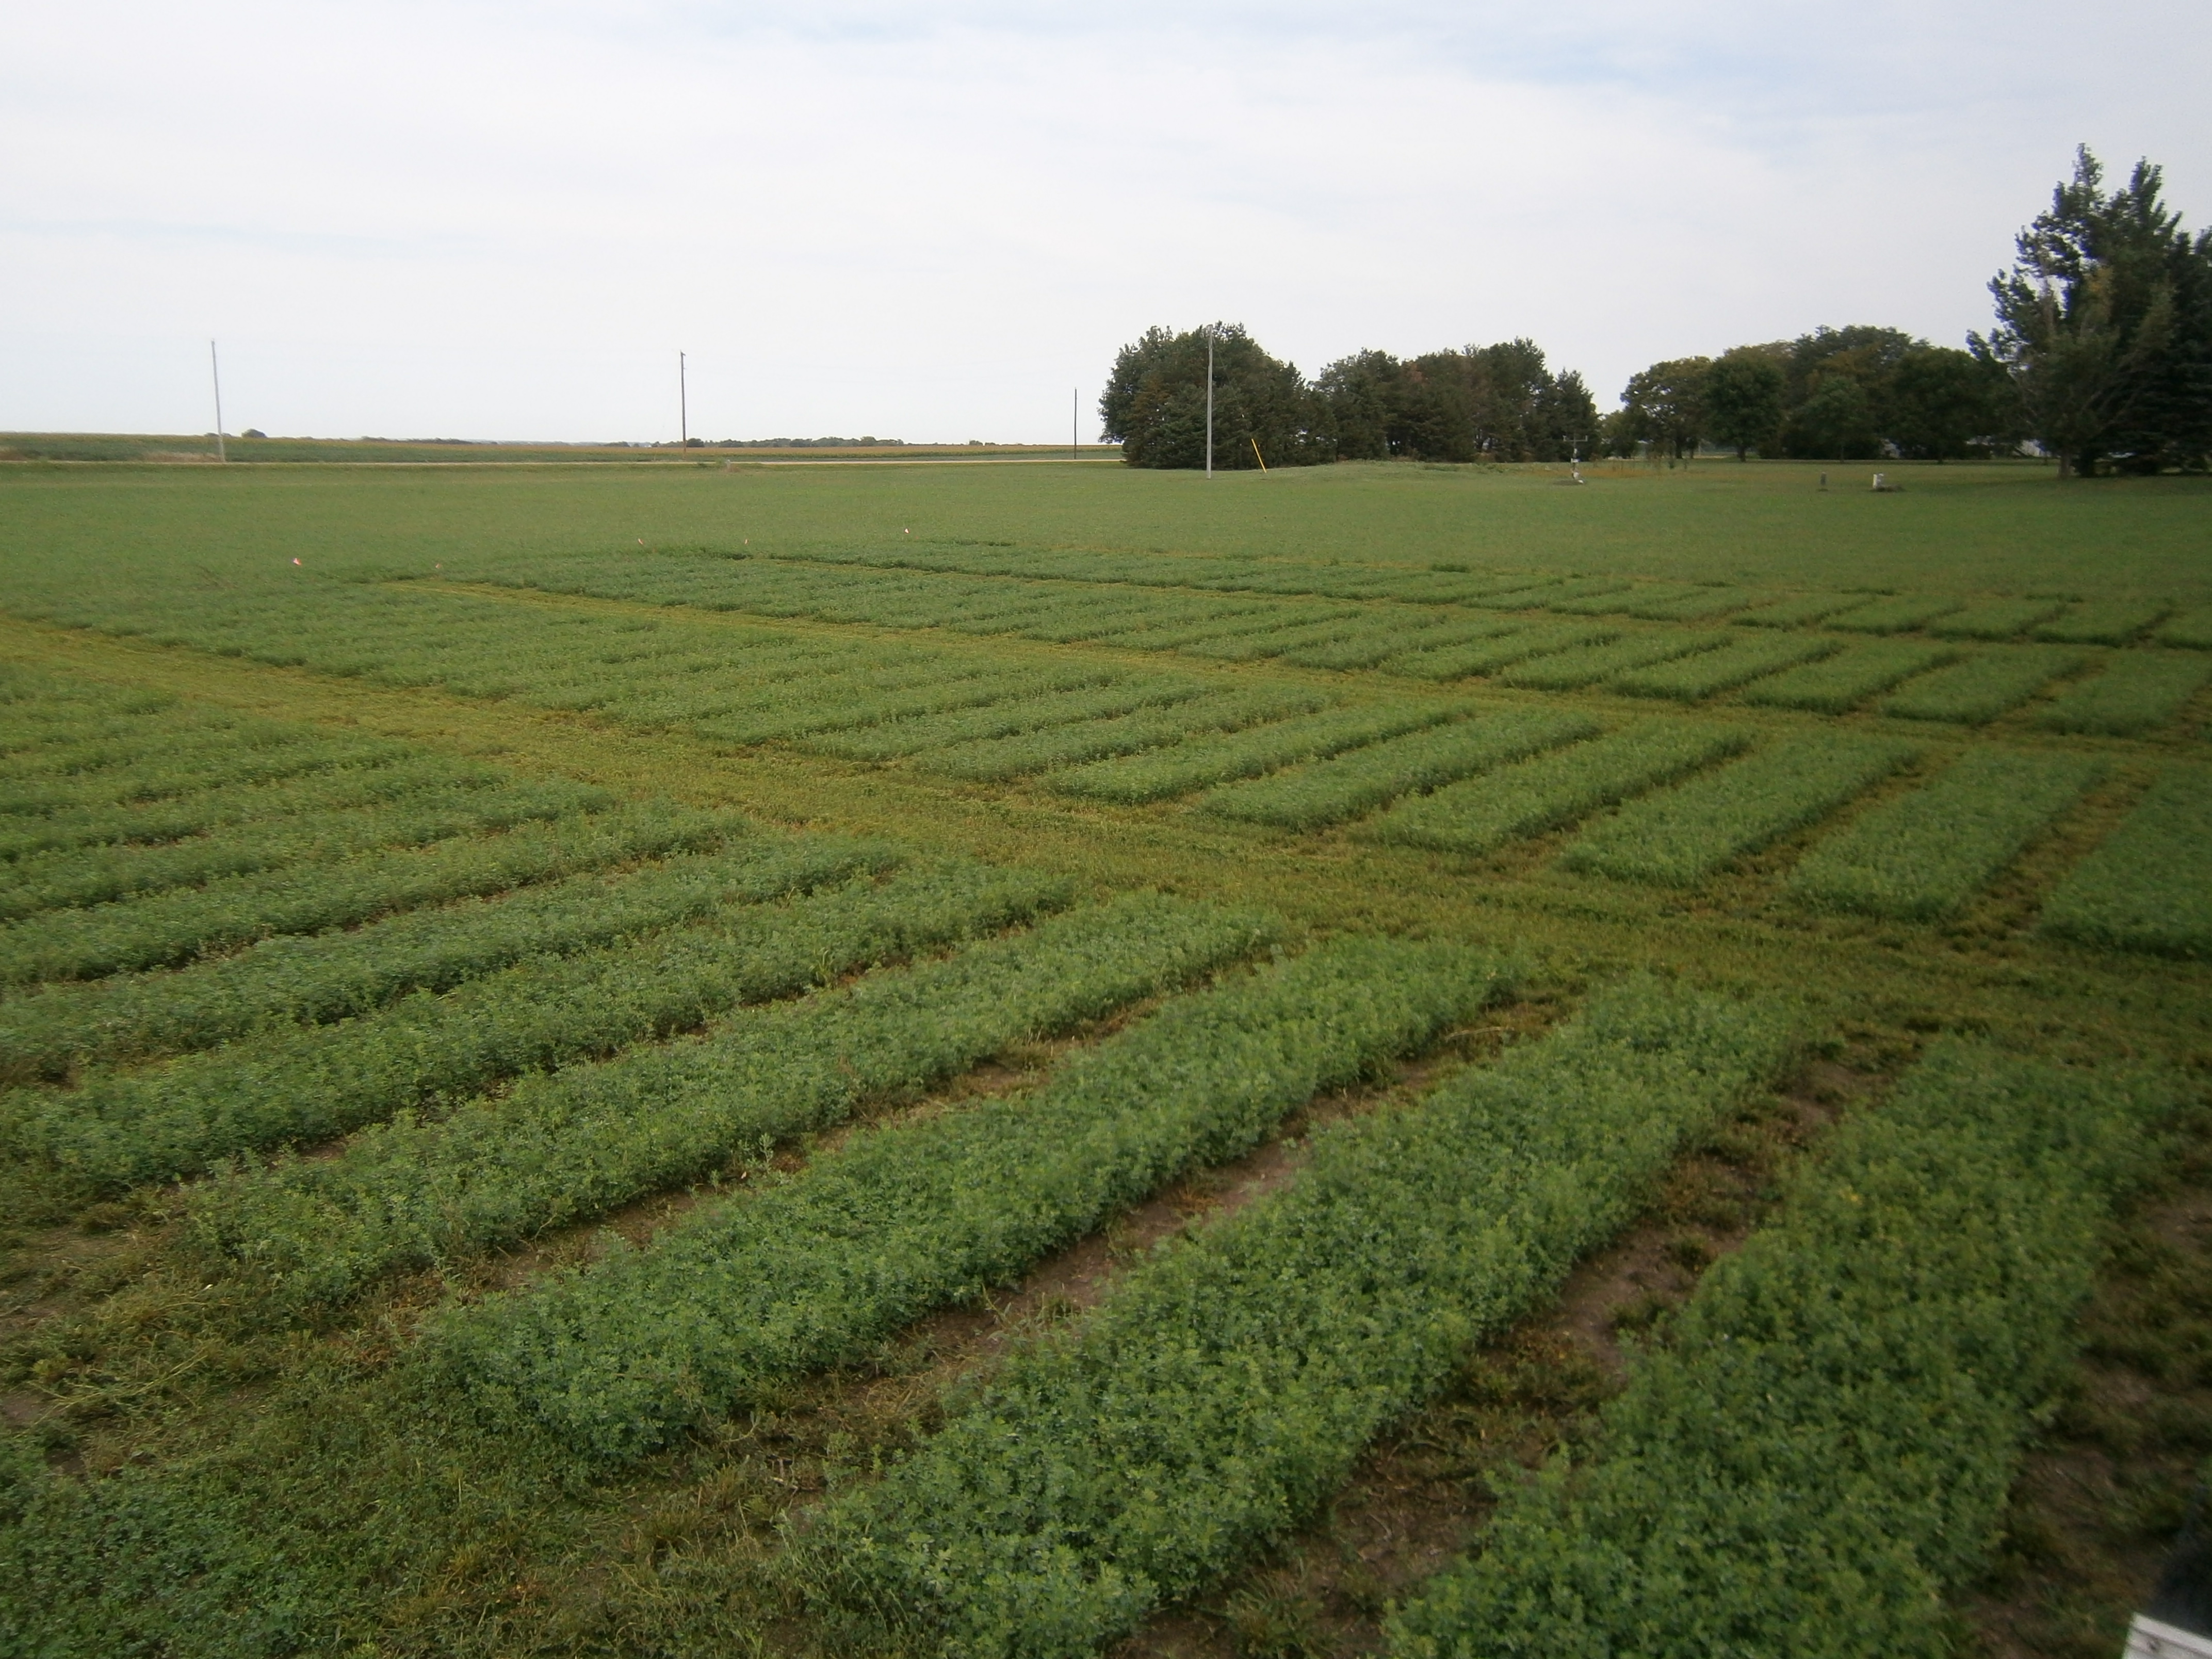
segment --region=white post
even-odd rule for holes
[[[212,338],[210,343],[211,376],[213,385],[219,462],[227,463],[227,452],[225,445],[220,391],[219,366],[216,353],[216,343]]]
[[[1213,325],[1208,325],[1207,329],[1207,362],[1206,408],[1206,477],[1210,480],[1213,471]]]

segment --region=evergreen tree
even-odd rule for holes
[[[2089,476],[2107,462],[2122,471],[2151,471],[2171,466],[2202,467],[2212,452],[2212,232],[2191,237],[2160,200],[2162,169],[2139,161],[2124,187],[2106,192],[2100,164],[2085,145],[2078,149],[2073,179],[2055,188],[2051,205],[2018,235],[2014,265],[1990,281],[1996,322],[1990,335],[1971,339],[1975,354],[2002,370],[2014,390],[2027,431],[2061,461],[2061,473]]]

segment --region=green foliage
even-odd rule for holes
[[[811,736],[805,745],[813,752],[859,760],[886,761],[965,742],[980,741],[1102,720],[1189,700],[1206,690],[1203,683],[1182,676],[1152,675],[1127,678],[1111,684],[1054,692],[988,705],[979,709],[906,716],[858,728]]]
[[[896,866],[901,855],[886,845],[823,836],[793,839],[763,832],[717,852],[684,855],[612,875],[595,872],[482,899],[391,916],[356,929],[268,939],[246,950],[173,970],[44,987],[34,994],[0,1001],[0,1077],[9,1082],[62,1078],[74,1070],[211,1048],[270,1026],[333,1022],[368,1013],[410,992],[439,992],[527,959],[568,955],[710,917],[726,906],[764,901]]]
[[[2203,607],[2185,612],[2173,617],[2159,629],[2155,636],[2159,643],[2169,646],[2212,651],[2212,607]]]
[[[1477,1557],[1431,1581],[1392,1621],[1395,1659],[1474,1659],[1475,1655],[1703,1659],[1723,1653],[1935,1658],[1954,1650],[1944,1597],[1986,1560],[2034,1413],[2058,1385],[2076,1341],[2070,1323],[2102,1255],[2104,1224],[2117,1192],[2148,1171],[2148,1127],[2178,1102],[2176,1079],[2075,1072],[1953,1039],[1936,1046],[1887,1107],[1854,1118],[1793,1186],[1778,1220],[1708,1273],[1663,1346],[1639,1358],[1626,1391],[1605,1408],[1596,1453],[1578,1469],[1557,1462],[1539,1480],[1510,1492]]]
[[[1696,701],[1795,665],[1831,655],[1838,648],[1836,642],[1815,638],[1768,639],[1753,637],[1729,640],[1711,648],[1612,675],[1604,683],[1606,689],[1630,695]]]
[[[1881,712],[1898,717],[1976,724],[1986,723],[2027,701],[2050,681],[2077,670],[2086,659],[2080,651],[2055,646],[2024,646],[1983,652],[1917,678],[1911,685],[1889,696],[1881,705]]]
[[[179,962],[278,934],[315,933],[414,908],[487,894],[634,860],[719,845],[746,828],[730,815],[659,805],[618,805],[605,813],[524,824],[502,835],[452,839],[422,848],[372,851],[327,863],[258,872],[78,911],[48,912],[0,927],[0,980],[20,984],[54,979],[80,979]]]
[[[1603,994],[1565,1029],[1452,1079],[1407,1109],[1389,1110],[1317,1133],[1298,1181],[1152,1257],[1073,1335],[1023,1345],[1000,1373],[878,1484],[846,1490],[792,1534],[797,1570],[816,1605],[853,1626],[853,1638],[930,1654],[1067,1659],[1094,1651],[1296,1524],[1328,1497],[1376,1432],[1440,1387],[1474,1340],[1509,1323],[1632,1214],[1679,1147],[1779,1075],[1792,1051],[1790,1024],[1774,1012],[1639,982]]]
[[[1638,441],[1650,443],[1654,456],[1662,452],[1677,459],[1694,453],[1709,428],[1710,416],[1705,399],[1712,360],[1702,356],[1658,362],[1632,376],[1621,396],[1622,408],[1607,426],[1614,453],[1632,454]]]
[[[1216,691],[1164,708],[1009,737],[963,743],[916,757],[921,768],[969,781],[992,782],[1175,744],[1203,732],[1230,732],[1317,710],[1334,700],[1324,694],[1285,687],[1260,687],[1245,690]]]
[[[1534,758],[1403,801],[1359,831],[1380,841],[1470,854],[1490,852],[1512,841],[1557,829],[1743,749],[1750,739],[1739,731],[1681,722],[1650,722]]]
[[[2170,605],[2138,601],[2113,600],[2090,602],[2072,605],[2057,617],[2032,629],[2033,638],[2053,642],[2120,646],[2129,644],[2169,613]]]
[[[1940,639],[2011,640],[2030,627],[2054,617],[2063,608],[2061,601],[2029,599],[1993,599],[1976,602],[1929,623],[1927,632]]]
[[[1496,964],[1462,948],[1369,939],[1335,942],[1261,975],[1188,996],[1067,1065],[1036,1091],[854,1137],[787,1182],[708,1212],[633,1253],[473,1312],[445,1328],[447,1347],[483,1391],[513,1401],[598,1456],[634,1456],[705,1416],[753,1401],[783,1377],[853,1359],[932,1308],[975,1298],[1193,1170],[1243,1154],[1318,1091],[1349,1085],[1504,992]]]
[[[1156,325],[1120,351],[1098,405],[1103,434],[1108,442],[1120,442],[1128,465],[1148,468],[1195,468],[1207,465],[1207,378],[1210,363],[1212,377],[1212,466],[1218,471],[1318,464],[1334,459],[1326,407],[1291,365],[1273,359],[1237,325],[1214,324],[1179,335]]]
[[[1280,660],[1299,666],[1346,670],[1372,667],[1387,659],[1401,657],[1411,650],[1428,652],[1466,645],[1515,631],[1521,624],[1494,618],[1466,618],[1462,613],[1447,611],[1424,616],[1419,613],[1382,616],[1334,630],[1328,639],[1294,646],[1280,653]]]
[[[1793,871],[1786,884],[1792,896],[1812,905],[1902,919],[1936,921],[1955,913],[2102,775],[2102,763],[2079,757],[1978,749],[1960,758],[1931,783],[1866,813],[1844,830],[1820,842]]]
[[[1443,681],[1489,673],[1536,657],[1615,638],[1618,629],[1564,623],[1522,626],[1465,644],[1432,647],[1419,646],[1380,663],[1383,672],[1405,678]]]
[[[1436,351],[1402,362],[1382,351],[1362,351],[1324,368],[1316,388],[1327,404],[1338,458],[1351,459],[1402,459],[1449,462],[1556,461],[1595,453],[1600,428],[1594,401],[1578,374],[1548,370],[1542,350],[1529,340],[1517,339],[1489,346]]]
[[[1585,716],[1564,713],[1514,711],[1489,714],[1401,737],[1262,780],[1227,784],[1209,791],[1200,804],[1203,811],[1229,817],[1293,830],[1312,830],[1364,815],[1402,796],[1427,791],[1559,744],[1595,735],[1598,726]]]
[[[1747,687],[1743,700],[1753,705],[1840,714],[1907,679],[1956,659],[1956,649],[1909,641],[1885,641],[1852,646],[1823,659],[1775,675]]]
[[[206,1170],[230,1155],[325,1139],[407,1110],[469,1097],[500,1079],[593,1055],[694,1025],[742,1003],[793,993],[844,970],[991,930],[1067,900],[1063,883],[957,863],[905,872],[879,889],[868,881],[569,957],[530,958],[438,996],[420,992],[338,1025],[276,1030],[138,1073],[95,1073],[72,1091],[17,1090],[0,1098],[0,1147],[48,1163],[106,1190]]]
[[[1553,690],[1579,689],[1620,673],[1722,647],[1729,637],[1715,629],[1697,631],[1660,629],[1631,635],[1604,643],[1549,653],[1505,667],[1498,676],[1502,683],[1516,686]]]
[[[42,911],[92,906],[215,880],[278,869],[295,870],[383,849],[418,848],[459,837],[608,807],[613,799],[604,791],[563,782],[490,784],[469,778],[455,787],[426,787],[387,804],[251,823],[161,846],[104,847],[58,850],[16,860],[0,896],[0,921],[16,921]]]
[[[1864,603],[1863,595],[1836,592],[1819,592],[1796,595],[1741,612],[1729,619],[1735,625],[1765,628],[1794,628],[1814,623]]]
[[[394,1267],[450,1262],[687,1181],[699,1180],[789,1137],[842,1121],[862,1101],[914,1092],[1021,1042],[1050,1035],[1206,972],[1267,939],[1268,919],[1142,895],[1048,921],[1032,933],[983,943],[943,959],[726,1020],[700,1041],[647,1049],[526,1079],[503,1098],[468,1103],[434,1122],[405,1118],[362,1132],[335,1159],[283,1162],[202,1188],[190,1206],[192,1233],[213,1251],[252,1267],[276,1301],[288,1306],[340,1299]],[[825,953],[837,945],[826,928],[815,936]]]
[[[2212,957],[2212,769],[2188,766],[2167,771],[2118,830],[2061,881],[2045,906],[2040,924],[2045,933],[2091,945],[2199,958]]]
[[[1703,390],[1710,436],[1717,443],[1735,449],[1741,461],[1753,447],[1768,454],[1775,448],[1784,416],[1784,373],[1777,354],[1767,348],[1740,347],[1723,354],[1705,374]]]
[[[1819,820],[1914,757],[1911,745],[1878,739],[1820,737],[1783,740],[1744,760],[1626,807],[1616,816],[1592,828],[1564,852],[1563,863],[1571,870],[1665,885],[1692,885],[1735,860]]]
[[[1961,600],[1939,596],[1907,593],[1877,598],[1851,609],[1828,616],[1824,625],[1852,632],[1887,635],[1914,630],[1964,607]]]
[[[1327,757],[1444,721],[1468,711],[1447,702],[1378,703],[1322,712],[1213,737],[1195,737],[1168,747],[1052,774],[1044,781],[1055,792],[1127,803],[1141,803],[1182,794],[1208,785],[1259,775],[1304,761]]]
[[[2191,236],[2161,199],[2162,169],[2139,161],[2125,186],[2106,193],[2100,165],[2085,145],[2078,149],[2074,177],[2055,189],[2051,206],[2019,234],[2014,268],[1991,280],[1996,322],[1988,339],[1973,338],[1976,353],[2008,375],[2030,434],[2061,459],[2062,471],[2088,476],[2108,459],[2124,471],[2153,471],[2176,465],[2202,465],[2212,453],[2212,232]]]
[[[2050,730],[2133,737],[2166,725],[2212,678],[2212,662],[2199,657],[2141,651],[2107,657],[2102,673],[2068,688],[2035,715],[2035,725]]]

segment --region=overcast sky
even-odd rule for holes
[[[676,351],[690,352],[692,434],[1050,441],[1068,434],[1071,389],[1081,387],[1084,438],[1115,349],[1149,325],[1234,319],[1307,371],[1365,346],[1403,353],[1526,335],[1589,379],[1604,408],[1644,362],[1852,321],[1892,324],[1949,344],[1986,322],[1985,283],[2085,139],[2117,170],[2148,154],[2192,226],[2212,222],[2212,9],[2199,0],[2137,0],[2114,25],[2045,0],[1766,3],[1394,4],[1164,4],[645,3],[99,3],[11,7],[0,63],[0,430],[208,430],[207,339],[222,340],[227,428],[289,434],[659,441],[677,434]]]

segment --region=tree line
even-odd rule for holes
[[[1330,364],[1311,380],[1261,349],[1241,325],[1218,324],[1180,333],[1158,326],[1121,349],[1099,406],[1104,434],[1136,467],[1204,467],[1208,347],[1212,349],[1213,467],[1228,470],[1389,458],[1438,461],[1544,461],[1605,453],[1686,458],[1712,444],[1737,454],[1844,460],[1890,456],[1936,461],[2020,453],[2032,442],[2073,474],[2205,470],[2212,462],[2212,230],[2191,236],[2161,200],[2162,170],[2140,161],[2124,186],[2107,191],[2101,166],[2085,146],[2049,208],[2018,234],[2014,264],[1991,281],[1995,324],[1954,349],[1881,325],[1822,326],[1797,337],[1655,363],[1632,377],[1615,410],[1601,416],[1579,374],[1550,369],[1542,349],[1527,338],[1407,357],[1364,350]]]

